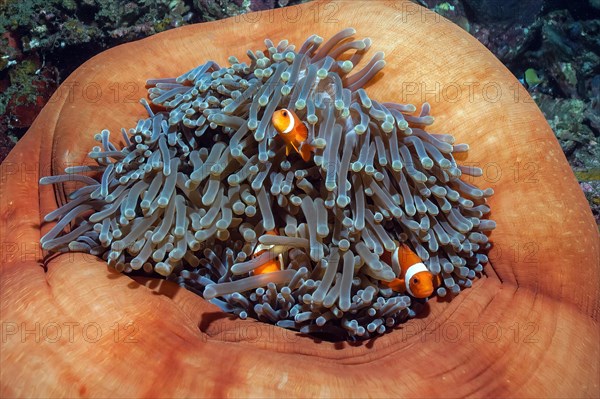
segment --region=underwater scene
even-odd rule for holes
[[[599,1],[387,0],[43,1],[7,1],[0,5],[0,236],[0,397],[599,397],[600,393],[600,9]]]

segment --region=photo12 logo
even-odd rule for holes
[[[116,343],[137,343],[136,335],[138,331],[137,325],[133,322],[121,323],[117,322],[109,326],[102,327],[99,323],[93,322],[79,323],[81,322],[54,322],[2,322],[0,333],[2,344],[9,343],[18,342],[22,343],[31,342],[39,343],[43,342],[50,343],[74,343],[79,342],[96,343],[103,339],[109,339]]]
[[[413,320],[412,322],[400,327],[399,331],[402,336],[402,340],[417,339],[423,342],[445,342],[449,343],[466,342],[472,343],[476,342],[497,343],[501,342],[508,343],[521,344],[538,343],[538,339],[539,325],[533,321],[517,322],[509,324],[494,322],[486,322],[468,321],[459,323],[452,321],[448,321],[441,323],[435,322],[429,323],[419,320]]]

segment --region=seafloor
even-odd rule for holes
[[[448,18],[469,32],[494,53],[521,81],[545,115],[578,179],[598,224],[600,218],[600,0],[448,0],[414,0],[420,4]],[[93,55],[113,46],[188,24],[214,20],[247,12],[296,4],[307,0],[134,0],[125,2],[117,0],[8,0],[0,5],[0,162],[4,159],[13,146],[26,131],[59,84],[74,70]]]

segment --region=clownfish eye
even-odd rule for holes
[[[413,281],[413,283],[417,284],[419,282],[418,278],[414,278]]]
[[[287,110],[286,112],[285,109],[282,113],[283,116],[286,117],[288,116]]]

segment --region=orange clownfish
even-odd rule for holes
[[[382,281],[382,284],[399,292],[406,292],[410,295],[416,298],[427,298],[432,294],[436,286],[440,284],[439,276],[434,276],[426,267],[418,256],[405,244],[400,244],[392,253],[385,251],[381,258],[385,262],[392,265],[395,264],[400,270],[400,276],[389,282]]]
[[[270,273],[284,269],[283,257],[280,253],[276,258],[268,261],[262,265],[253,270],[253,274],[256,275]],[[255,249],[253,254],[253,258],[255,258],[273,247],[273,245],[258,244]],[[266,232],[266,234],[274,235],[278,235],[274,230]]]
[[[279,135],[286,143],[286,155],[289,155],[290,147],[295,149],[305,162],[309,161],[314,147],[306,142],[308,135],[308,129],[293,111],[286,109],[282,109],[273,113],[272,122]]]

